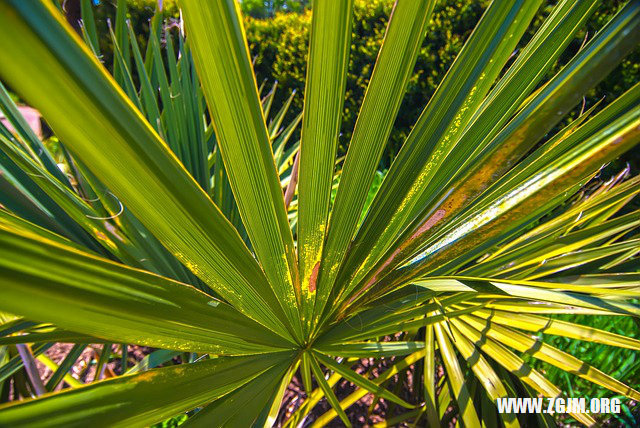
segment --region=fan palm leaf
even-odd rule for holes
[[[303,113],[289,113],[293,93],[281,108],[272,108],[277,84],[265,96],[256,81],[236,0],[179,0],[185,29],[163,28],[159,12],[152,20],[147,51],[143,53],[126,18],[126,2],[121,0],[111,38],[115,48],[112,74],[102,65],[90,3],[84,1],[82,37],[71,28],[52,1],[0,1],[0,77],[43,115],[55,136],[44,142],[27,127],[4,87],[0,87],[0,106],[15,130],[0,126],[0,390],[12,381],[14,393],[37,398],[0,404],[0,426],[149,425],[188,411],[186,426],[271,426],[276,422],[284,392],[298,372],[308,397],[285,424],[299,424],[323,397],[333,408],[314,421],[320,427],[337,417],[350,426],[347,408],[367,394],[407,410],[381,424],[447,424],[455,416],[468,427],[525,424],[520,414],[497,414],[496,399],[525,394],[557,397],[565,394],[533,364],[538,360],[637,401],[640,396],[628,379],[619,379],[540,339],[545,334],[638,351],[639,339],[556,318],[559,313],[640,318],[637,233],[640,212],[628,207],[640,188],[626,170],[604,183],[594,179],[603,166],[640,142],[640,83],[602,108],[594,106],[559,132],[547,135],[640,40],[640,1],[630,0],[558,73],[546,76],[598,3],[561,0],[513,61],[512,57],[543,0],[492,1],[416,123],[373,198],[369,196],[378,165],[398,112],[435,4],[434,0],[396,0],[344,162],[336,161],[350,48],[353,1],[314,1]],[[113,343],[121,344],[124,375],[83,385],[67,373],[87,344],[104,344],[98,367],[105,367]],[[387,388],[386,382],[411,368],[417,387],[409,397]],[[127,343],[158,348],[132,368],[127,367]],[[76,344],[59,365],[42,354],[56,341]],[[388,368],[376,377],[353,367],[365,357]],[[36,358],[46,363],[55,374],[45,385],[34,370]],[[341,400],[333,389],[342,378],[355,386],[355,392]],[[593,416],[576,412],[573,416],[587,426],[597,423]],[[179,355],[183,364],[158,367]],[[53,391],[64,379],[72,388]]]

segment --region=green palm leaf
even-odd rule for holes
[[[228,394],[287,360],[288,354],[256,357],[221,357],[190,365],[155,369],[139,374],[126,376],[104,381],[78,389],[46,396],[39,400],[28,401],[15,406],[0,410],[0,424],[10,426],[79,426],[87,423],[110,424],[126,424],[130,426],[147,426],[172,416],[181,411],[205,404]]]
[[[188,24],[189,35],[193,38],[196,67],[200,72],[204,92],[212,117],[220,150],[238,206],[239,211],[258,259],[261,263],[269,282],[274,289],[296,335],[297,340],[301,340],[301,329],[298,311],[300,294],[294,245],[284,206],[284,201],[275,166],[264,117],[258,97],[257,86],[253,75],[244,33],[238,17],[238,5],[233,1],[214,2],[205,7],[193,1],[187,0],[182,3]]]
[[[283,82],[257,84],[239,1],[177,1],[175,21],[163,23],[167,12],[157,8],[145,37],[131,18],[133,4],[118,0],[113,28],[104,35],[92,2],[82,0],[80,37],[53,1],[0,1],[0,109],[11,126],[0,127],[0,426],[153,425],[177,416],[188,426],[320,426],[355,423],[352,406],[369,394],[371,411],[383,399],[386,419],[375,426],[463,425],[467,427],[551,425],[551,415],[499,414],[496,399],[528,395],[566,397],[556,373],[638,402],[640,395],[635,377],[640,338],[626,327],[640,318],[638,177],[630,177],[631,166],[610,174],[603,166],[640,142],[640,83],[635,82],[616,100],[602,100],[564,117],[636,46],[640,28],[640,1],[631,0],[565,64],[563,55],[599,2],[563,0],[543,10],[543,0],[491,1],[423,111],[387,172],[377,170],[408,88],[425,75],[412,76],[432,20],[440,19],[442,6],[431,0],[395,0],[391,12],[344,160],[337,157],[354,46],[358,47],[354,1],[313,0],[308,17],[310,29],[303,111],[296,111],[295,91],[283,93]],[[29,128],[7,88],[39,110],[54,133],[43,139]],[[565,340],[598,347],[599,356],[590,358]],[[573,412],[570,417],[588,426],[601,422],[598,416]],[[73,371],[89,351],[95,374]],[[61,343],[73,344],[60,360],[49,355]],[[610,329],[587,323],[587,319],[612,320]],[[50,378],[38,374],[37,360],[51,371]]]
[[[62,18],[52,5],[43,1],[30,4],[6,2],[2,6],[2,16],[6,18],[13,34],[30,43],[32,59],[38,58],[39,66],[27,56],[20,54],[24,63],[13,62],[1,72],[3,77],[17,86],[22,83],[39,82],[38,87],[29,85],[33,93],[24,94],[49,120],[52,127],[69,145],[72,151],[87,165],[91,165],[96,176],[109,184],[118,197],[181,261],[215,290],[237,304],[240,309],[275,329],[285,329],[272,310],[280,311],[272,293],[264,291],[268,286],[263,273],[240,239],[237,233],[188,174],[156,134],[68,27],[63,26]],[[4,47],[9,54],[20,46],[8,42]],[[63,87],[65,106],[55,96]],[[252,295],[253,304],[244,299]],[[50,97],[41,96],[49,91]]]

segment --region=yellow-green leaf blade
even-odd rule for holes
[[[127,342],[162,348],[230,354],[249,354],[257,352],[270,352],[286,346],[286,341],[240,313],[227,304],[214,299],[192,287],[149,273],[124,266],[25,231],[15,231],[0,223],[0,282],[3,292],[0,309],[21,314],[30,319],[52,322],[62,328],[115,342]]]
[[[56,134],[85,165],[103,182],[108,182],[111,190],[156,237],[193,272],[244,313],[277,331],[285,331],[283,315],[263,273],[237,233],[129,100],[108,73],[69,26],[59,12],[50,2],[40,0],[25,2],[14,0],[0,2],[0,49],[14,60],[0,62],[0,76],[42,113]]]
[[[343,108],[350,46],[353,0],[335,2],[316,0],[313,4],[313,10],[303,116],[300,149],[298,192],[298,246],[301,286],[305,302],[304,317],[309,318],[313,310],[323,245],[326,231],[330,198],[335,166],[335,159]]]
[[[290,322],[299,337],[301,332],[297,295],[299,286],[294,244],[285,209],[284,201],[254,77],[238,4],[233,0],[206,2],[191,0],[181,0],[181,4],[186,26],[187,36],[191,42],[195,63],[212,119],[219,147],[240,214],[258,259]]]
[[[350,144],[335,202],[331,217],[331,223],[319,275],[318,296],[319,305],[315,312],[321,315],[338,273],[338,268],[344,257],[347,247],[353,236],[382,152],[389,136],[415,63],[435,1],[431,0],[399,0],[395,5],[376,64],[367,89]]]
[[[18,427],[85,426],[89,425],[104,426],[120,425],[127,426],[148,426],[221,397],[235,390],[269,369],[291,358],[290,354],[278,354],[269,356],[249,357],[221,357],[197,363],[150,370],[139,374],[117,377],[80,388],[47,395],[37,400],[23,401],[0,406],[0,425]]]

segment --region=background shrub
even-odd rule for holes
[[[460,50],[488,4],[489,0],[446,0],[437,3],[399,114],[380,168],[387,168],[424,107]],[[276,80],[280,83],[276,101],[282,102],[292,90],[303,91],[306,70],[306,60],[311,12],[307,11],[301,14],[278,14],[272,19],[246,19],[247,36],[251,51],[255,57],[255,68],[258,79]],[[340,152],[344,155],[375,61],[393,4],[393,0],[356,0],[354,15],[354,24],[340,148]],[[637,48],[610,76],[589,93],[586,101],[588,107],[604,96],[602,107],[639,81],[640,71],[640,48]],[[621,0],[605,0],[590,19],[584,30],[580,31],[554,69],[553,74],[578,51],[586,36],[590,39],[625,2]],[[549,5],[540,10],[523,42],[527,42],[553,7]],[[640,151],[636,150],[626,155],[637,171]],[[303,96],[293,100],[297,111],[302,110]],[[574,118],[580,111],[579,106],[566,120]]]
[[[279,82],[274,105],[282,104],[294,89],[299,92],[285,121],[292,120],[302,108],[311,12],[308,8],[292,8],[290,0],[274,7],[259,10],[252,1],[243,6],[247,15],[245,26],[251,52],[254,57],[255,70],[258,81]],[[490,0],[441,0],[436,6],[401,108],[380,167],[386,170],[429,99],[462,47],[465,40],[480,18]],[[351,52],[339,149],[339,155],[345,154],[385,30],[394,0],[355,0]],[[588,94],[586,101],[587,108],[604,97],[601,108],[638,82],[640,75],[640,47],[637,47],[610,75]],[[589,20],[584,29],[580,30],[565,53],[554,67],[552,73],[558,71],[582,46],[585,38],[590,39],[626,1],[623,0],[605,0]],[[158,4],[157,0],[128,0],[130,19],[142,49],[146,48],[146,35],[149,30],[149,22]],[[115,20],[115,0],[102,1],[95,11],[100,34],[108,34],[106,22]],[[636,148],[613,165],[611,169],[619,169],[628,161],[634,172],[640,171],[640,149]],[[540,10],[522,43],[526,43],[552,9],[553,4],[548,4]],[[176,0],[163,0],[163,13],[168,22],[180,16]],[[109,38],[103,37],[100,42],[104,62],[109,66],[112,62],[112,44]],[[563,126],[579,114],[582,106],[578,106],[559,126]],[[275,16],[267,19],[255,18],[251,16],[267,16],[275,11]],[[302,10],[302,13],[287,13],[282,10]]]

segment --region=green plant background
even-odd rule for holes
[[[460,50],[465,40],[480,18],[490,0],[442,0],[436,6],[399,114],[380,166],[381,170],[388,167],[424,107]],[[274,101],[275,105],[281,105],[294,89],[298,93],[285,121],[291,121],[302,109],[311,13],[308,9],[298,13],[276,12],[274,17],[265,19],[250,16],[263,16],[268,13],[249,2],[244,7],[247,14],[245,28],[250,50],[254,58],[254,68],[259,83],[278,81],[278,89]],[[339,150],[339,156],[345,154],[375,61],[393,5],[393,0],[356,0],[355,4],[351,51]],[[611,74],[589,93],[585,100],[587,108],[603,98],[599,109],[620,95],[640,79],[640,45]],[[590,39],[624,4],[624,0],[604,0],[548,75],[553,76],[580,48],[585,38]],[[148,23],[157,5],[157,0],[129,0],[129,17],[139,37],[139,42],[144,49],[149,28]],[[107,22],[115,20],[115,7],[108,1],[103,0],[96,16],[99,25],[105,26],[98,34],[107,34]],[[520,44],[525,45],[556,3],[550,2],[539,11]],[[628,161],[634,173],[640,171],[640,149],[635,148],[612,166],[613,171],[619,169]],[[163,13],[169,19],[179,17],[176,0],[163,0]],[[112,47],[109,37],[103,37],[100,42],[105,64],[112,63]],[[564,126],[580,113],[579,105],[556,129]]]
[[[460,50],[465,40],[480,18],[490,0],[442,0],[436,6],[402,105],[381,164],[382,169],[387,168],[424,107]],[[291,120],[302,108],[311,15],[308,9],[301,13],[277,12],[274,18],[263,19],[247,16],[245,26],[249,47],[254,58],[254,67],[258,81],[279,82],[274,104],[281,105],[293,90],[301,94],[293,99],[293,107],[285,121]],[[355,4],[353,31],[339,154],[344,155],[378,53],[394,0],[357,0]],[[640,77],[640,45],[610,75],[588,94],[586,101],[587,108],[604,97],[601,108],[631,87]],[[553,76],[579,49],[585,37],[590,39],[624,4],[624,0],[605,0],[589,20],[586,27],[578,32],[575,39],[548,75]],[[129,0],[129,16],[143,49],[149,28],[148,24],[157,4],[157,0]],[[114,21],[115,9],[109,1],[103,1],[97,11],[97,24],[106,27],[108,20]],[[539,12],[520,44],[526,43],[556,3],[550,2]],[[640,171],[640,148],[627,154],[616,166],[629,162],[634,172]],[[179,13],[175,0],[163,0],[163,12],[168,19],[177,17]],[[110,38],[105,37],[100,42],[105,64],[111,64],[113,55]],[[579,106],[558,127],[563,126],[579,114]],[[253,15],[263,15],[262,10]],[[105,30],[98,34],[109,34]]]
[[[465,40],[478,21],[489,0],[448,0],[437,3],[399,114],[397,119],[381,167],[388,166],[424,107],[460,50]],[[251,51],[255,57],[255,71],[258,79],[277,80],[281,90],[276,102],[281,101],[293,90],[302,91],[304,86],[310,19],[310,12],[302,14],[278,14],[275,18],[267,20],[247,18],[246,31]],[[378,50],[381,44],[393,1],[389,0],[356,1],[351,50],[340,151],[346,154],[346,143],[350,138]],[[640,73],[640,46],[613,72],[588,95],[587,106],[591,105],[604,96],[605,100],[601,105],[606,105],[607,100],[613,100],[638,81]],[[592,37],[623,4],[621,0],[608,0],[603,2],[599,10],[594,13],[587,26],[588,37]],[[586,33],[582,29],[550,74],[552,75],[575,54],[582,44]],[[521,43],[526,43],[551,10],[552,5],[547,5],[541,10]],[[302,96],[294,99],[295,107],[301,110],[303,101]],[[632,155],[637,169],[640,153],[637,149]],[[579,112],[578,108],[567,120],[571,120]]]

